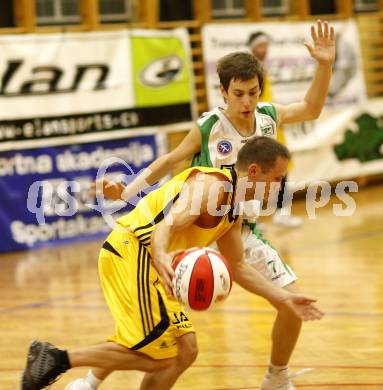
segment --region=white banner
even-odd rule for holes
[[[2,60],[1,73],[3,79],[1,101],[3,109],[2,118],[14,118],[17,112],[19,118],[45,115],[49,113],[55,115],[112,109],[118,107],[132,107],[134,103],[134,90],[130,87],[132,83],[132,72],[129,54],[131,50],[129,36],[127,31],[107,33],[103,32],[85,33],[25,35],[4,37],[0,37],[0,53]]]
[[[277,103],[285,104],[302,100],[311,82],[315,68],[315,61],[311,57],[303,44],[304,41],[311,42],[310,29],[311,23],[307,22],[286,23],[211,24],[203,27],[203,45],[208,93],[208,102],[210,108],[224,104],[219,89],[219,81],[216,72],[216,64],[218,59],[232,51],[243,50],[248,50],[246,44],[250,35],[256,32],[263,32],[269,35],[271,39],[265,66],[271,81],[273,96],[273,100]],[[342,107],[363,102],[366,98],[366,91],[362,72],[358,33],[355,22],[350,20],[346,22],[331,22],[335,29],[337,37],[337,55],[332,83],[330,89],[330,97],[327,103],[327,107]]]
[[[293,152],[293,167],[289,175],[289,180],[293,188],[297,189],[302,182],[308,184],[312,181],[321,180],[330,182],[383,173],[383,99],[379,98],[368,102],[360,106],[350,108],[337,115],[328,116],[322,120],[326,135],[318,142],[311,144],[307,143],[306,148]]]
[[[58,138],[64,143],[68,141],[68,136],[80,137],[76,142],[89,142],[89,135],[93,135],[93,140],[98,141],[100,133],[107,132],[113,137],[118,130],[151,128],[174,123],[189,122],[193,119],[194,98],[189,39],[185,28],[168,31],[142,30],[124,30],[113,32],[14,35],[0,37],[0,55],[2,59],[0,67],[1,86],[0,93],[0,150],[11,148],[14,141],[22,142]],[[84,134],[88,135],[88,139],[82,139]]]

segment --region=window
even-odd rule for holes
[[[322,0],[319,2],[316,0],[310,0],[310,13],[313,15],[319,15],[332,14],[336,13],[336,5],[335,0]]]
[[[226,18],[245,17],[245,5],[244,0],[212,0],[212,11],[213,17],[218,18]],[[289,14],[290,0],[263,0],[263,6],[262,13],[266,16],[273,16],[284,15]]]
[[[376,0],[355,0],[354,3],[354,8],[355,12],[360,12],[377,11],[378,9],[378,1]]]
[[[13,9],[13,5],[12,0],[1,0],[0,7],[0,27],[15,27]]]
[[[41,25],[67,24],[78,23],[80,22],[79,9],[79,0],[36,0],[36,9],[37,23]],[[132,12],[130,8],[133,0],[98,0],[99,4],[100,20],[103,22],[113,22],[126,21],[130,20]]]
[[[244,0],[212,0],[212,16],[215,18],[228,18],[245,17]]]
[[[132,4],[132,0],[128,1],[129,0],[99,0],[99,6],[100,18],[102,22],[113,22],[126,21],[131,20],[132,10],[131,8]]]
[[[264,0],[263,3],[263,15],[266,16],[272,16],[287,15],[289,12],[290,5],[290,1],[288,0]]]
[[[78,0],[36,0],[36,11],[37,23],[41,25],[67,24],[80,23],[79,8]]]

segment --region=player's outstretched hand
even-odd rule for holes
[[[300,294],[291,294],[284,300],[284,305],[290,310],[299,318],[304,321],[310,321],[319,320],[325,315],[322,311],[314,305],[317,299],[309,298]]]
[[[329,26],[327,21],[322,23],[319,19],[316,26],[311,26],[311,35],[313,42],[313,46],[306,42],[304,44],[313,58],[321,64],[332,64],[335,60],[335,35],[334,28]]]
[[[104,195],[104,197],[109,199],[116,200],[121,200],[122,198],[122,193],[124,190],[125,186],[120,182],[116,182],[105,179],[102,179],[92,183],[89,191],[94,194]]]

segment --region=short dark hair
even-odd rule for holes
[[[237,158],[236,167],[240,169],[246,169],[249,165],[254,163],[259,165],[264,173],[273,167],[274,167],[277,159],[279,157],[289,160],[291,159],[291,155],[287,147],[272,138],[264,136],[255,136],[246,142],[246,143],[240,150]]]
[[[267,39],[269,41],[271,41],[271,37],[269,35],[262,31],[259,31],[251,33],[246,44],[249,48],[253,42],[254,41],[258,38],[263,37]]]
[[[260,89],[263,89],[264,71],[261,62],[254,57],[250,52],[233,52],[220,58],[217,64],[217,72],[219,77],[220,83],[227,92],[232,79],[236,80],[237,79],[244,81],[249,80],[257,76],[258,78]]]

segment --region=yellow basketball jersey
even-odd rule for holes
[[[271,83],[267,73],[265,71],[264,76],[263,85],[259,101],[262,102],[273,102],[272,93]]]
[[[166,217],[171,207],[178,198],[187,178],[193,173],[197,171],[207,173],[218,173],[224,176],[226,180],[223,178],[230,188],[229,196],[228,200],[230,205],[222,217],[219,223],[213,228],[202,228],[194,224],[178,232],[173,235],[168,249],[171,251],[198,246],[207,246],[216,240],[229,230],[231,226],[237,218],[234,214],[234,196],[236,181],[236,174],[234,170],[203,167],[191,167],[176,176],[157,189],[153,191],[140,200],[135,208],[128,214],[117,220],[117,224],[129,229],[151,253],[151,235],[156,225]],[[167,218],[165,223],[172,223]]]

